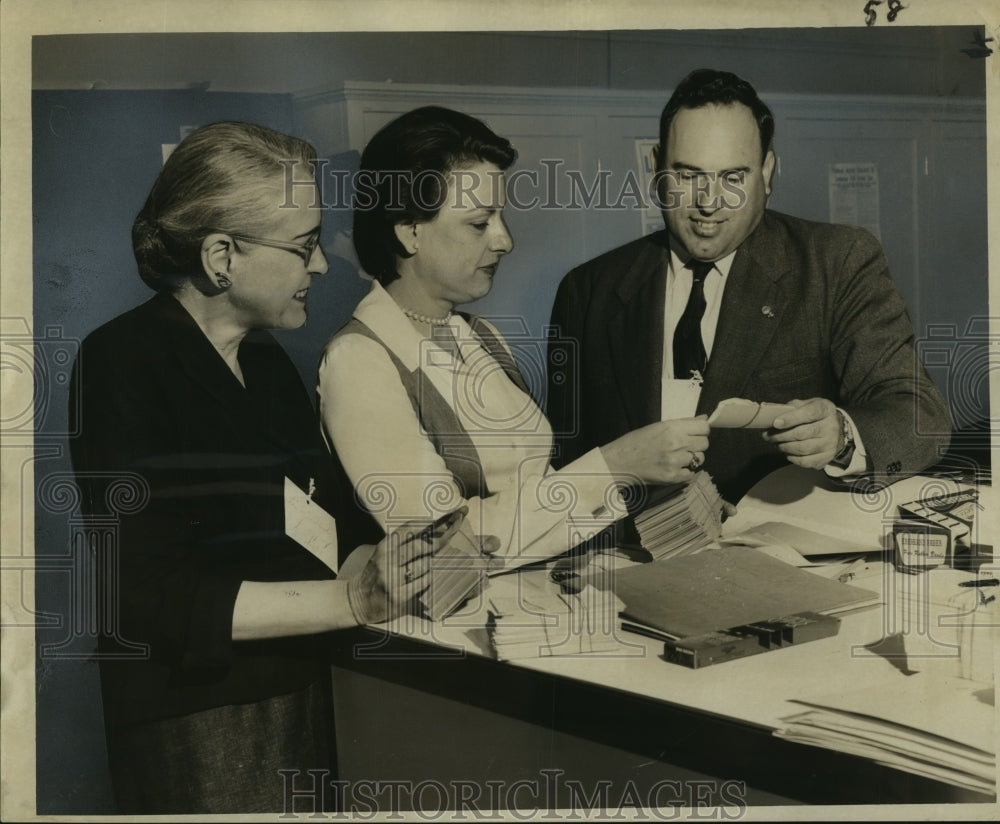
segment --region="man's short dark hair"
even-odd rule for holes
[[[679,109],[696,109],[711,105],[729,105],[737,103],[747,106],[751,111],[758,127],[761,144],[762,159],[773,146],[774,128],[774,117],[768,106],[761,101],[752,85],[733,73],[710,69],[696,69],[688,74],[678,85],[665,106],[660,119],[660,135],[661,157],[665,157],[666,143],[670,125]]]

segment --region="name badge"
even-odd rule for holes
[[[284,491],[285,529],[287,535],[316,557],[331,570],[336,573],[338,569],[338,549],[335,519],[312,499],[312,479],[310,479],[310,491],[304,492],[289,478],[285,476]]]
[[[702,385],[696,378],[664,380],[664,390],[661,395],[661,420],[667,420],[692,417],[695,415],[700,397]]]

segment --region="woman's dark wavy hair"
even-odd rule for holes
[[[407,254],[395,235],[394,227],[401,223],[431,221],[446,200],[446,175],[470,163],[489,162],[506,171],[518,156],[508,140],[497,135],[480,120],[460,112],[437,106],[427,106],[410,111],[387,124],[370,140],[361,157],[359,172],[355,180],[353,239],[360,263],[366,272],[385,286],[397,278],[396,261]]]
[[[158,291],[175,291],[187,280],[199,281],[202,276],[201,245],[205,237],[214,231],[262,234],[273,224],[284,197],[284,176],[293,172],[291,164],[306,163],[313,172],[316,153],[310,143],[261,126],[244,122],[226,121],[203,126],[186,137],[169,155],[132,227],[132,244],[140,276],[147,285]]]
[[[667,103],[661,115],[659,132],[661,151],[661,157],[665,157],[666,144],[670,123],[681,108],[694,109],[710,105],[728,105],[736,103],[743,104],[751,110],[759,131],[762,159],[772,147],[775,127],[773,115],[768,106],[761,101],[752,85],[736,75],[728,72],[711,69],[698,69],[691,72],[679,83]]]

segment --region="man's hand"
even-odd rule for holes
[[[812,469],[822,469],[832,460],[841,447],[842,429],[836,407],[830,400],[823,398],[814,398],[807,400],[792,400],[787,403],[796,409],[775,419],[774,427],[763,432],[763,440],[777,445],[793,464]]]

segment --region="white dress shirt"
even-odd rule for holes
[[[675,378],[673,371],[673,339],[677,325],[684,311],[692,288],[693,273],[672,249],[666,284],[666,297],[664,309],[663,368],[661,387],[661,420],[691,417],[695,414],[701,390],[701,383],[688,377]],[[701,322],[702,337],[707,357],[711,355],[726,279],[735,256],[735,252],[716,262],[706,276],[703,284],[706,306]]]

